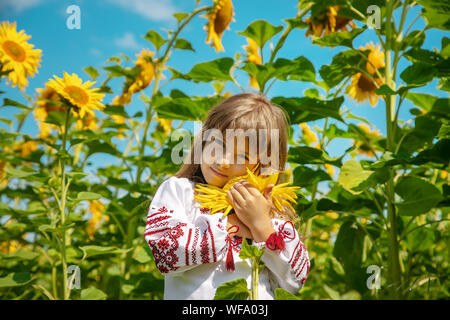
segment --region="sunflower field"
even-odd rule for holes
[[[17,21],[0,21],[0,299],[163,299],[164,279],[156,267],[144,235],[148,206],[159,185],[181,167],[171,159],[173,149],[184,135],[194,136],[185,126],[204,119],[209,109],[230,95],[245,91],[261,92],[286,111],[291,123],[286,180],[297,186],[296,225],[304,238],[312,263],[304,288],[294,295],[279,295],[278,299],[450,299],[449,261],[450,162],[450,5],[446,0],[299,0],[295,11],[275,25],[263,19],[253,20],[244,30],[232,31],[233,23],[247,13],[235,11],[236,0],[192,1],[193,11],[173,14],[174,28],[166,31],[141,30],[149,46],[136,52],[136,59],[123,55],[110,57],[104,66],[86,66],[79,75],[62,70],[34,91],[27,91],[30,79],[40,72],[46,52],[34,45],[30,34]],[[227,56],[205,61],[200,55],[184,61],[187,71],[179,71],[173,64],[174,52],[186,53],[195,51],[188,37],[189,28],[204,29],[204,38],[215,54],[225,52]],[[311,46],[330,54],[329,63],[317,66],[312,52],[299,46],[296,57],[282,56],[284,45],[298,41],[297,36],[307,38]],[[197,97],[178,89],[167,90],[171,82],[209,85],[214,93]],[[383,117],[383,127],[376,128],[372,120],[357,115],[356,108],[373,108]],[[223,37],[245,38],[246,46],[232,49],[223,44]],[[24,124],[31,117],[40,130],[35,136],[24,132]],[[300,85],[306,90],[293,90],[289,96],[278,96],[276,88]],[[131,112],[129,106],[134,99],[143,106],[138,113]],[[430,36],[438,40],[438,46],[431,48],[425,44]],[[7,97],[11,89],[19,92],[22,98]],[[105,154],[114,161],[98,161],[98,154]],[[112,81],[120,82],[122,90],[113,90]],[[370,39],[363,45],[354,45],[360,39]],[[333,145],[339,145],[338,154],[331,152]]]

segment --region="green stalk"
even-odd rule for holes
[[[258,288],[259,278],[258,265],[258,261],[255,260],[257,259],[252,259],[251,265],[252,269],[251,284],[252,288],[251,291],[250,300],[258,300]]]
[[[397,288],[401,283],[401,277],[399,249],[397,234],[396,212],[394,202],[394,183],[393,178],[396,172],[391,168],[389,168],[390,177],[386,184],[386,193],[389,225],[388,232],[388,260],[389,268],[390,294],[392,299],[401,299],[401,291]],[[393,0],[387,1],[386,24],[386,50],[385,54],[386,58],[386,65],[385,69],[386,83],[392,90],[395,90],[395,81],[391,64],[391,46],[394,35],[392,34],[391,23],[393,12]],[[393,135],[393,127],[397,124],[392,122],[395,116],[395,102],[396,98],[395,94],[390,96],[385,96],[386,106],[387,145],[387,151],[393,152],[395,149],[395,138]],[[393,50],[397,49],[396,45]]]
[[[65,180],[66,180],[65,171],[65,154],[59,159],[61,171],[61,195],[60,202],[61,200],[60,209],[60,214],[61,226],[64,226],[65,222],[66,193],[67,190]],[[67,230],[63,230],[60,251],[62,267],[63,275],[63,300],[69,299],[70,294],[68,290],[67,283],[67,273],[66,250],[66,236]],[[65,121],[63,138],[62,143],[62,150],[66,151],[66,147],[67,133],[69,129],[70,107],[69,105],[67,108]]]

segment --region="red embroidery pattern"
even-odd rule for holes
[[[202,239],[200,245],[201,249],[200,253],[201,257],[201,262],[204,263],[209,263],[209,251],[207,235],[207,231],[206,230],[203,234]]]
[[[171,217],[168,215],[164,216],[160,216],[153,219],[149,218],[147,219],[147,223],[150,224],[154,224],[159,222],[165,220],[169,219]]]
[[[197,259],[196,258],[197,254],[197,250],[196,249],[199,237],[199,230],[197,227],[195,230],[193,245],[192,248],[192,263],[195,264],[197,263]]]
[[[187,267],[189,264],[189,251],[188,251],[191,238],[192,230],[193,229],[189,229],[189,231],[187,243],[185,250],[185,255],[186,263]]]
[[[152,234],[156,234],[170,229],[171,228],[160,228],[163,227],[168,226],[169,222],[167,221],[165,221],[155,225],[149,225],[151,224],[147,223],[146,231],[144,235],[147,236]]]
[[[209,214],[211,209],[209,208],[204,207],[200,208],[201,215],[202,214]]]
[[[210,225],[208,222],[208,231],[210,235],[211,239],[212,250],[213,258],[213,262],[216,262],[217,260],[215,247],[214,238],[212,231],[210,227]]]
[[[299,243],[296,248],[296,254],[294,249],[294,251],[293,258],[295,253],[295,258],[293,260],[291,264],[291,267],[293,270],[298,261],[303,251],[303,249],[307,249],[303,246],[305,245],[299,241]],[[297,248],[300,243],[300,247],[297,251]]]
[[[172,270],[173,271],[179,269],[176,265],[179,260],[178,256],[175,253],[179,246],[178,239],[184,235],[182,228],[187,225],[184,223],[179,223],[178,225],[170,229],[159,239],[148,241],[151,248],[156,265],[161,272],[162,273],[167,273]]]
[[[146,218],[150,218],[154,216],[159,214],[163,214],[168,213],[168,209],[164,206],[162,207],[157,209],[154,207],[151,208],[151,210],[157,210],[157,212],[153,213]],[[173,213],[173,210],[170,210],[170,213]]]

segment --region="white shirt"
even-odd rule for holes
[[[173,176],[162,183],[157,190],[149,208],[146,227],[144,236],[151,249],[156,265],[165,278],[164,300],[170,300],[175,299],[179,300],[194,299],[198,300],[213,299],[218,286],[224,282],[239,278],[245,278],[249,287],[251,286],[251,264],[250,259],[243,260],[238,257],[241,246],[239,237],[229,237],[226,230],[228,218],[221,213],[210,214],[209,209],[199,207],[199,202],[194,199],[194,193],[195,183],[186,178],[178,178]],[[310,263],[308,253],[292,223],[277,219],[272,219],[272,224],[275,230],[283,235],[285,243],[285,249],[281,251],[266,248],[261,258],[265,265],[259,276],[258,297],[262,300],[274,300],[274,289],[280,287],[294,294],[303,287],[310,267]],[[235,240],[232,248],[235,267],[235,271],[227,271],[225,263],[228,250],[231,244],[230,240]],[[260,249],[266,242],[252,243]]]

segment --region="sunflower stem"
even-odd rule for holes
[[[393,178],[395,173],[393,169],[389,167],[389,173],[390,177],[385,186],[388,214],[389,225],[388,232],[388,256],[390,288],[391,299],[401,299],[401,293],[397,286],[401,285],[401,273],[399,251],[397,232],[397,224],[396,209],[394,203],[394,183]],[[386,84],[393,90],[395,90],[395,81],[393,78],[395,71],[393,73],[391,62],[391,50],[394,49],[395,53],[399,50],[395,44],[392,49],[392,39],[396,35],[392,33],[392,26],[391,22],[393,15],[394,5],[393,1],[388,0],[386,12],[386,64],[385,68]],[[395,105],[396,95],[385,96],[386,106],[387,145],[387,151],[394,151],[395,147],[394,143],[395,139],[393,135],[393,126],[397,125],[393,122],[395,115]]]
[[[62,227],[64,227],[65,221],[66,198],[67,194],[66,183],[65,166],[67,133],[69,128],[70,110],[72,106],[68,105],[66,112],[63,137],[61,147],[64,153],[59,159],[61,174],[61,195],[60,200],[61,202],[59,206],[60,208],[60,223]],[[67,273],[66,250],[66,242],[67,230],[63,229],[62,234],[62,239],[60,245],[60,252],[62,268],[63,276],[63,300],[69,299],[70,292],[68,291],[67,280]]]

